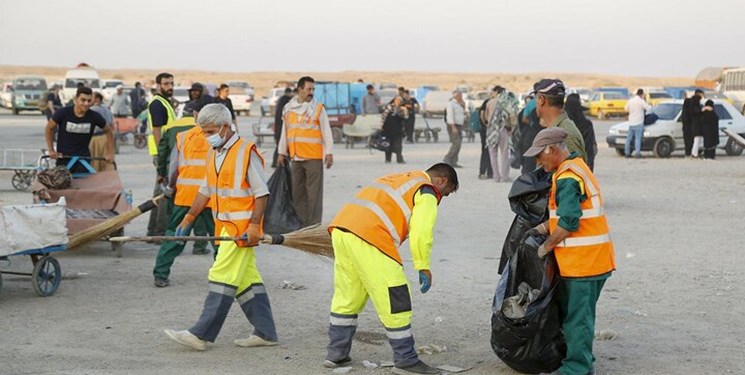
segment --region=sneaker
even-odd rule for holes
[[[348,357],[347,358],[337,361],[332,361],[326,358],[323,362],[323,366],[327,368],[336,368],[345,366],[351,363],[351,359],[352,358]]]
[[[431,367],[426,364],[420,360],[416,364],[403,368],[395,367],[391,370],[395,374],[403,375],[414,374],[439,374],[442,372],[439,370]]]
[[[192,250],[192,254],[197,255],[206,255],[211,253],[212,252],[208,249],[206,248],[204,249],[194,249]]]
[[[488,178],[487,175],[483,174],[480,174],[478,177],[479,180],[484,180]]]
[[[276,346],[278,343],[275,341],[271,341],[265,340],[255,335],[251,335],[245,339],[237,339],[234,341],[235,345],[242,347],[251,347],[272,346]]]
[[[197,337],[187,330],[180,331],[176,331],[168,329],[165,329],[164,332],[169,338],[181,345],[192,348],[199,351],[204,351],[207,347],[207,343]]]
[[[161,288],[169,286],[169,280],[167,279],[156,277],[155,276],[154,283],[155,287]]]
[[[401,160],[396,162],[399,164],[405,164],[407,163],[403,160]]]

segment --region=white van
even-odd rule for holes
[[[422,113],[423,117],[444,116],[448,103],[453,96],[453,93],[450,91],[431,91],[426,94],[423,104],[422,102]]]
[[[642,151],[652,151],[656,157],[664,158],[668,157],[676,150],[684,150],[681,113],[683,100],[673,100],[664,102],[653,107],[652,112],[658,116],[657,121],[650,125],[645,125],[642,141]],[[745,117],[727,101],[714,99],[714,110],[719,118],[719,148],[724,149],[727,155],[738,156],[742,154],[743,148],[727,136],[722,130],[726,128],[745,137]],[[628,121],[612,126],[606,139],[609,148],[614,148],[619,156],[625,156],[624,148],[629,126]]]
[[[101,80],[96,70],[90,67],[83,67],[74,69],[68,71],[65,76],[65,81],[63,90],[59,93],[64,104],[73,99],[76,93],[78,83],[82,82],[86,87],[90,87],[94,91],[101,91]]]

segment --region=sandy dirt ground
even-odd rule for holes
[[[410,88],[415,88],[424,84],[437,85],[444,89],[452,89],[459,84],[471,84],[474,90],[479,90],[499,84],[517,92],[523,92],[531,88],[533,83],[545,77],[561,77],[568,86],[576,87],[624,86],[631,89],[648,86],[689,86],[693,84],[693,77],[633,77],[595,74],[575,74],[543,72],[518,74],[492,73],[452,73],[430,72],[380,72],[358,71],[328,72],[212,72],[189,70],[167,70],[174,74],[177,85],[189,85],[193,82],[212,83],[218,84],[232,80],[241,80],[249,82],[255,87],[257,100],[268,93],[277,81],[295,81],[303,75],[309,75],[318,80],[353,82],[362,79],[367,82],[390,82]],[[37,67],[0,65],[0,81],[11,80],[17,75],[26,74],[41,75],[54,82],[63,80],[66,71],[73,67]],[[102,79],[121,79],[132,86],[136,80],[148,85],[161,70],[155,69],[107,69],[103,68],[98,71]]]
[[[157,289],[152,285],[152,269],[157,247],[149,244],[126,244],[123,258],[114,258],[108,244],[100,242],[81,250],[58,253],[65,277],[56,295],[44,299],[36,296],[27,277],[5,276],[0,296],[0,374],[332,374],[321,366],[327,342],[328,311],[332,294],[332,263],[288,248],[262,246],[257,249],[258,264],[268,290],[280,338],[279,347],[250,349],[235,347],[231,341],[247,336],[252,330],[238,307],[234,306],[216,342],[205,352],[194,352],[170,342],[161,331],[165,328],[186,329],[198,319],[207,289],[206,275],[212,257],[192,255],[189,247],[175,262],[169,288]],[[611,121],[596,123],[600,148],[595,171],[603,192],[615,247],[618,270],[608,281],[598,303],[597,330],[615,332],[613,340],[595,340],[596,374],[745,374],[743,327],[745,280],[742,264],[745,205],[745,158],[722,156],[711,162],[673,158],[630,160],[619,157],[604,142]],[[434,285],[428,294],[419,294],[407,244],[401,250],[412,287],[414,316],[413,327],[417,345],[445,346],[444,352],[421,356],[428,364],[471,368],[466,374],[515,374],[495,356],[489,344],[491,304],[498,277],[496,272],[502,244],[513,218],[506,196],[511,184],[477,180],[479,143],[465,143],[461,153],[460,190],[441,202],[432,259]],[[325,173],[324,220],[328,220],[362,186],[381,174],[423,168],[441,160],[449,144],[441,141],[436,144],[403,145],[407,165],[384,165],[382,153],[336,146],[334,167]],[[352,353],[355,374],[388,374],[389,369],[364,369],[362,361],[391,361],[391,350],[371,305],[359,318],[359,328]],[[120,176],[137,201],[149,197],[155,173],[145,150],[139,150],[124,145],[119,156]],[[43,146],[40,116],[11,116],[3,111],[0,115],[0,148]],[[12,191],[9,173],[0,172],[0,205],[31,202],[31,194]],[[140,217],[125,228],[128,235],[144,234],[148,217]],[[17,270],[30,270],[28,258],[12,257],[10,266],[1,261],[0,266]],[[307,287],[303,290],[282,289],[284,280]],[[241,132],[249,134],[248,119],[242,119]],[[273,152],[267,145],[261,151]]]

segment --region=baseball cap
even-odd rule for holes
[[[567,138],[567,133],[564,129],[556,127],[552,127],[540,131],[535,137],[531,147],[522,155],[525,157],[534,157],[542,152],[547,146],[563,142]]]
[[[533,90],[531,94],[541,93],[542,94],[556,96],[565,96],[565,87],[562,81],[558,79],[543,79],[533,84]]]
[[[192,91],[197,90],[202,91],[204,90],[204,86],[200,83],[196,82],[197,83],[193,83],[191,87],[188,91]]]

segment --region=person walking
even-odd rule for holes
[[[517,141],[518,146],[517,148],[521,156],[528,148],[530,148],[535,137],[542,128],[540,124],[540,120],[537,114],[536,107],[536,102],[534,96],[528,95],[526,98],[526,105],[518,115],[518,122],[520,129],[520,135]],[[533,172],[536,168],[536,163],[535,158],[520,157],[522,174]]]
[[[486,117],[488,119],[487,130],[487,145],[489,152],[495,182],[509,182],[510,163],[509,158],[509,147],[510,135],[512,128],[511,119],[516,119],[517,103],[511,100],[506,89],[498,85],[493,88],[495,95],[487,104]]]
[[[146,109],[147,105],[146,96],[145,90],[141,87],[141,83],[139,81],[135,83],[135,86],[129,94],[131,109],[131,113],[133,117],[137,117],[142,111]]]
[[[113,163],[106,162],[105,158],[107,149],[107,140],[103,128],[95,128],[89,144],[89,147],[91,159],[90,164],[97,172],[106,171],[114,171],[116,169]],[[114,117],[109,108],[103,105],[103,95],[98,92],[93,92],[93,102],[90,110],[100,114],[104,119],[107,126],[113,128],[113,123]]]
[[[276,145],[274,153],[271,168],[277,168],[278,150],[279,141],[283,130],[283,112],[285,107],[293,97],[296,93],[296,89],[292,89],[288,87],[284,91],[284,95],[277,100],[275,111],[274,133],[275,145]]]
[[[496,93],[492,91],[489,99],[484,100],[480,107],[479,107],[477,119],[471,118],[471,121],[479,121],[479,133],[481,144],[481,151],[479,169],[479,174],[478,178],[482,180],[493,178],[493,172],[491,164],[487,141],[486,131],[488,123],[488,120],[486,116],[486,108],[490,99],[495,97]]]
[[[588,160],[587,159],[587,164],[591,171],[594,171],[594,162],[597,152],[597,143],[594,129],[592,121],[587,118],[583,112],[588,109],[582,106],[579,94],[573,93],[569,95],[568,94],[564,107],[569,118],[575,123],[583,138]]]
[[[566,141],[567,146],[571,152],[576,152],[586,163],[587,155],[584,144],[584,139],[574,123],[568,116],[564,109],[564,98],[566,90],[562,81],[557,79],[544,79],[534,84],[534,90],[531,94],[535,95],[536,109],[536,113],[540,120],[541,126],[545,128],[558,127],[564,129],[568,135]]]
[[[183,111],[183,117],[177,120],[173,124],[163,135],[159,144],[158,163],[158,174],[163,177],[167,184],[169,193],[175,190],[175,194],[166,194],[165,204],[169,205],[169,219],[166,231],[166,237],[175,235],[177,227],[185,218],[205,178],[208,152],[211,148],[205,137],[201,127],[194,125],[199,112],[210,100],[203,96],[200,100],[187,102]],[[160,246],[153,271],[155,287],[168,287],[170,271],[175,259],[184,249],[186,242],[180,241],[164,241]],[[189,219],[193,225],[195,234],[199,236],[214,236],[215,226],[211,211],[212,205],[209,203],[199,215]],[[194,241],[192,253],[196,255],[209,254],[206,241]],[[213,242],[212,249],[217,250]]]
[[[415,349],[411,325],[412,311],[411,296],[398,247],[408,236],[414,267],[419,273],[420,292],[426,293],[432,285],[433,278],[430,268],[430,258],[438,206],[442,198],[456,191],[459,186],[457,172],[449,165],[439,162],[425,171],[414,171],[384,176],[360,191],[352,202],[344,205],[329,226],[334,252],[334,292],[331,304],[328,347],[324,367],[332,368],[349,364],[352,341],[357,328],[358,315],[362,312],[368,299],[371,299],[380,320],[385,328],[388,340],[393,350],[394,374],[438,374],[439,370],[433,369],[420,360]]]
[[[390,141],[390,146],[385,152],[385,162],[390,164],[392,155],[396,153],[397,163],[402,164],[406,164],[402,155],[402,146],[404,134],[404,125],[407,119],[406,114],[406,109],[403,104],[403,99],[397,96],[389,103],[385,106],[382,115],[382,129],[383,135]]]
[[[462,97],[462,93],[454,90],[452,99],[448,103],[446,107],[446,115],[445,120],[451,144],[448,152],[445,156],[443,162],[452,166],[455,168],[462,168],[462,166],[458,164],[458,158],[462,143],[462,136],[463,126],[465,122],[465,103]]]
[[[56,165],[68,166],[71,173],[89,173],[89,170],[79,163],[69,166],[72,156],[91,157],[89,146],[96,128],[102,129],[106,139],[106,150],[104,156],[107,163],[114,163],[115,149],[113,131],[102,116],[90,109],[93,99],[93,91],[87,87],[77,88],[76,94],[73,99],[74,105],[58,109],[47,123],[45,130],[45,139],[49,157],[56,160]],[[57,131],[57,140],[55,148],[53,140],[53,131]]]
[[[51,119],[54,113],[60,108],[62,108],[62,102],[59,93],[60,86],[55,83],[45,97],[44,113],[48,122]]]
[[[217,236],[241,237],[236,241],[220,241],[216,259],[208,273],[209,291],[205,300],[202,313],[195,325],[187,330],[177,331],[168,329],[164,331],[167,337],[180,344],[201,351],[206,350],[208,342],[214,342],[220,331],[233,303],[237,301],[254,330],[248,338],[235,340],[235,344],[242,347],[275,346],[278,339],[269,299],[257,266],[253,247],[258,244],[263,235],[261,224],[269,193],[264,174],[264,162],[254,143],[242,138],[233,129],[232,120],[228,109],[221,104],[214,103],[205,106],[199,113],[196,122],[203,130],[206,142],[213,148],[207,159],[206,178],[184,219],[174,232],[178,236],[189,235],[193,221],[211,201]]]
[[[684,142],[685,151],[685,157],[690,157],[692,154],[694,134],[693,133],[693,124],[701,113],[701,102],[704,98],[704,94],[702,90],[696,89],[692,97],[684,99],[681,117]]]
[[[298,95],[287,104],[283,113],[283,127],[279,145],[279,155],[277,164],[282,166],[289,157],[291,163],[292,195],[294,208],[305,225],[319,224],[322,220],[323,196],[323,173],[324,165],[328,170],[333,164],[333,139],[327,113],[323,104],[316,102],[313,98],[315,80],[311,77],[305,76],[298,79]]]
[[[644,120],[646,112],[647,111],[651,110],[651,106],[645,101],[643,89],[638,89],[635,96],[628,101],[625,106],[625,111],[629,112],[628,119],[629,126],[624,148],[626,158],[632,157],[631,148],[631,143],[634,139],[634,151],[633,156],[637,158],[641,158],[641,147],[644,130]]]
[[[369,84],[366,86],[367,94],[363,97],[362,106],[362,115],[372,114],[376,114],[380,113],[381,100],[379,95],[377,94],[373,85]]]
[[[174,110],[171,104],[171,99],[173,95],[174,81],[174,76],[166,72],[156,75],[156,92],[150,101],[147,106],[147,123],[151,134],[148,135],[148,149],[153,161],[153,165],[157,168],[158,145],[160,141],[162,132],[166,131],[170,125],[176,118]],[[159,205],[150,211],[147,233],[148,236],[161,236],[165,234],[169,214],[167,205]],[[154,197],[163,193],[161,186],[165,181],[164,178],[156,174],[156,180],[153,192]]]
[[[598,182],[578,153],[569,151],[566,143],[567,133],[563,128],[554,127],[540,131],[531,147],[523,156],[535,157],[546,172],[553,173],[548,205],[550,219],[531,230],[549,236],[538,249],[538,256],[542,258],[552,251],[558,264],[560,278],[557,297],[562,321],[562,329],[567,348],[566,355],[558,372],[563,375],[585,375],[594,373],[593,364],[595,358],[592,353],[596,316],[596,305],[605,282],[615,269],[614,251],[609,228],[603,208],[603,199]]]
[[[237,126],[238,124],[236,114],[233,108],[232,100],[229,98],[230,92],[229,86],[224,83],[219,86],[217,90],[217,95],[214,99],[214,102],[222,104],[230,111],[233,124]]]
[[[112,96],[110,102],[110,107],[111,111],[115,117],[120,118],[124,118],[130,115],[131,106],[130,97],[123,92],[124,86],[120,84],[116,86],[116,92]]]
[[[714,160],[716,156],[716,149],[719,143],[719,118],[714,110],[714,103],[711,99],[707,100],[700,116],[698,120],[701,133],[703,137],[704,159],[709,160]]]
[[[404,90],[402,96],[403,102],[403,106],[407,109],[405,114],[409,117],[404,117],[404,130],[406,138],[407,143],[412,144],[414,143],[415,122],[416,114],[420,111],[420,106],[416,98],[411,96],[410,90]]]

